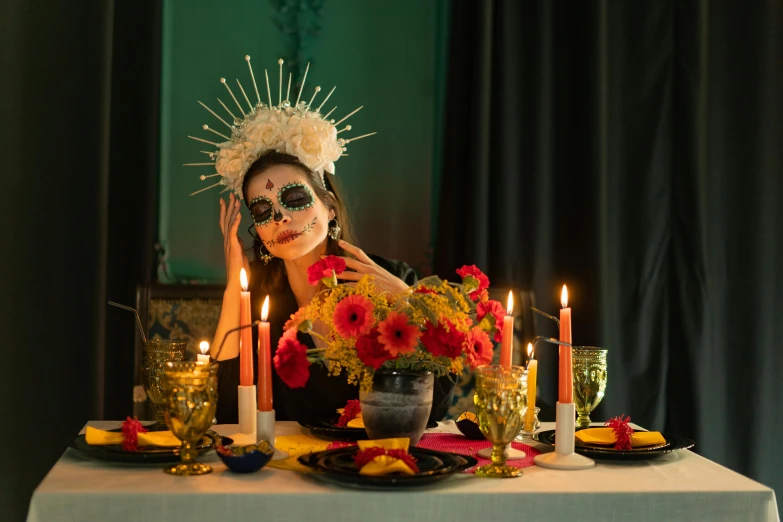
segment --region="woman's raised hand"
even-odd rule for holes
[[[378,265],[367,256],[363,250],[340,239],[339,246],[356,258],[343,256],[347,267],[356,271],[352,272],[346,271],[338,275],[337,278],[349,281],[357,281],[363,276],[369,274],[375,277],[375,284],[393,295],[397,295],[409,288],[406,283],[383,268]]]
[[[249,277],[249,264],[248,259],[244,252],[244,246],[242,241],[238,234],[238,230],[241,219],[241,204],[238,198],[231,192],[228,203],[226,203],[221,197],[220,202],[220,226],[224,241],[224,251],[227,273],[227,277],[230,284],[233,281],[239,282],[240,269],[244,267]]]

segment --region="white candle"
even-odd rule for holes
[[[201,352],[200,354],[197,354],[197,362],[206,363],[210,363],[210,357],[208,353],[210,346],[207,341],[201,341],[199,348]]]

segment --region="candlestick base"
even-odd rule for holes
[[[575,405],[571,403],[558,403],[556,409],[555,452],[538,455],[534,459],[536,465],[546,468],[562,470],[579,470],[592,468],[595,464],[594,460],[574,452],[575,438]]]
[[[512,447],[511,442],[505,447],[505,452],[506,460],[519,460],[525,458],[526,454],[525,452],[516,449]],[[491,459],[493,449],[491,446],[481,450],[477,452],[477,456],[487,459]]]
[[[289,457],[289,453],[279,450],[276,446],[275,423],[275,413],[274,409],[269,411],[256,411],[256,423],[257,427],[256,438],[258,443],[262,440],[266,441],[275,448],[275,451],[272,460],[284,460]]]
[[[256,418],[257,404],[257,399],[256,386],[240,386],[238,388],[238,412],[239,432],[245,434],[255,434],[257,430]]]

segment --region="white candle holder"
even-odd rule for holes
[[[276,446],[275,421],[275,413],[274,409],[269,411],[256,411],[256,422],[257,428],[256,437],[257,443],[263,440],[269,443],[274,449],[274,454],[271,460],[284,460],[289,457],[289,453],[279,450]]]
[[[580,470],[592,468],[595,464],[594,460],[574,452],[575,442],[575,420],[576,412],[574,403],[562,403],[558,402],[556,408],[556,418],[555,451],[538,455],[533,459],[536,465],[546,468],[561,470]]]
[[[239,432],[245,434],[255,434],[257,431],[257,419],[256,415],[257,407],[257,388],[255,385],[251,386],[240,386],[238,388],[238,412]]]

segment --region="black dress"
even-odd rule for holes
[[[277,420],[293,420],[307,422],[329,419],[336,416],[336,409],[343,407],[349,399],[358,399],[358,386],[348,384],[344,376],[328,376],[328,372],[322,365],[314,364],[310,366],[310,378],[304,388],[290,389],[282,381],[273,367],[272,371],[273,383],[273,404]],[[216,416],[218,424],[238,423],[239,356],[232,359],[219,361],[218,403]],[[298,308],[295,297],[290,287],[286,285],[285,291],[270,296],[270,338],[273,359],[283,332],[283,325]],[[373,261],[409,285],[416,284],[417,278],[416,272],[403,262],[386,259],[379,256],[369,255]],[[262,292],[253,292],[252,312],[254,321],[259,318]],[[316,348],[310,335],[298,332],[298,339],[309,348]],[[254,383],[257,382],[258,373],[256,353],[253,349]],[[257,329],[253,327],[253,346],[257,346]]]

